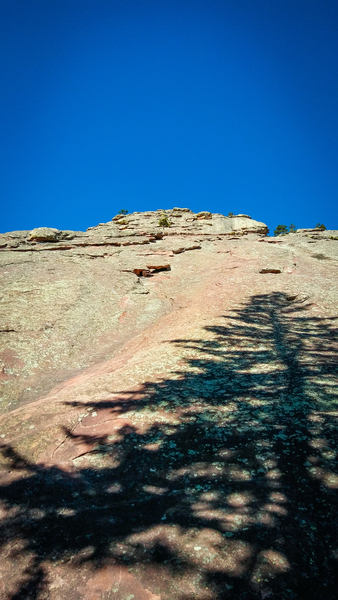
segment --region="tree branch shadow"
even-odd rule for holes
[[[140,390],[127,390],[115,399],[91,403],[90,408],[110,421],[129,416],[134,424],[121,423],[112,433],[89,434],[81,425],[72,432],[66,430],[69,447],[83,449],[72,458],[73,471],[29,463],[7,444],[1,448],[6,465],[15,477],[0,486],[0,495],[4,516],[1,526],[1,543],[15,559],[15,543],[19,543],[19,553],[30,558],[26,571],[6,597],[11,600],[32,597],[41,600],[48,595],[48,564],[69,562],[77,568],[88,563],[94,571],[112,564],[124,564],[141,581],[149,582],[162,599],[201,600],[281,598],[286,599],[334,598],[337,590],[338,527],[337,514],[338,469],[337,458],[337,331],[333,321],[308,316],[308,305],[288,302],[282,293],[256,296],[224,319],[221,326],[206,326],[204,338],[173,341],[185,356],[185,366],[159,382],[146,382]]]

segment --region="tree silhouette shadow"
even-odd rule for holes
[[[65,431],[68,445],[84,449],[73,458],[73,471],[28,462],[5,443],[0,450],[14,478],[0,485],[0,497],[3,513],[0,538],[3,549],[8,545],[14,561],[17,552],[28,557],[26,569],[7,592],[7,600],[48,598],[47,565],[67,562],[77,568],[87,562],[94,571],[111,564],[124,564],[141,581],[148,581],[153,592],[172,600],[265,599],[330,599],[338,597],[338,541],[337,500],[338,482],[337,437],[338,400],[337,385],[337,329],[333,320],[309,316],[309,304],[289,301],[283,293],[255,296],[225,317],[221,326],[205,326],[205,338],[173,341],[185,355],[185,365],[161,381],[144,383],[141,391],[128,390],[118,397],[84,406],[109,420],[132,416],[134,425],[122,424],[112,435],[87,433],[82,429]]]

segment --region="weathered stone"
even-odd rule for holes
[[[71,240],[75,238],[78,232],[76,232],[68,230],[61,230],[59,234],[59,239],[62,240]]]
[[[112,221],[117,221],[115,222],[119,221],[124,220],[126,219],[126,215],[119,214],[115,216],[112,219]]]
[[[213,214],[207,211],[202,211],[198,213],[197,213],[196,217],[198,218],[196,219],[211,219]]]
[[[151,264],[147,264],[147,268],[152,271],[166,270],[170,270],[170,264],[165,264],[161,263],[154,265],[153,263]]]
[[[32,240],[44,242],[45,241],[56,241],[59,239],[59,235],[61,232],[57,229],[45,227],[40,227],[32,230],[29,235],[29,241],[33,241]]]
[[[198,243],[184,243],[186,244],[174,247],[173,246],[172,252],[175,254],[179,254],[186,251],[197,249],[201,249],[201,245]]]
[[[268,232],[268,228],[264,223],[256,221],[248,217],[236,216],[230,217],[231,223],[231,227],[233,231],[245,233],[258,233],[266,235]]]
[[[134,268],[132,272],[136,274],[139,277],[147,277],[151,276],[152,273],[151,270],[144,268]]]
[[[91,228],[87,233],[75,231],[70,244],[60,238],[50,243],[28,242],[29,231],[3,234],[0,255],[1,296],[0,337],[0,380],[2,387],[0,426],[0,509],[1,529],[0,596],[8,599],[33,597],[39,600],[162,600],[240,598],[335,598],[337,589],[336,564],[328,549],[336,549],[338,476],[336,467],[337,347],[338,250],[337,231],[322,232],[310,248],[306,234],[288,234],[279,241],[264,236],[262,224],[246,236],[248,229],[233,229],[237,218],[249,224],[249,218],[214,215],[208,223],[185,211],[163,235],[156,237],[157,212],[128,215],[132,236],[112,222]],[[279,277],[261,277],[260,271],[279,272]],[[183,252],[198,247],[199,252]]]

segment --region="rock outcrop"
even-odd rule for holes
[[[276,238],[267,237],[267,226],[245,215],[226,216],[177,208],[117,216],[82,233],[43,228],[0,234],[1,318],[0,328],[1,446],[0,506],[2,542],[0,595],[7,600],[33,597],[37,600],[108,600],[187,600],[287,598],[334,598],[337,590],[336,563],[338,467],[336,449],[337,401],[337,369],[338,231],[303,230]],[[159,220],[166,217],[169,227],[159,227]]]

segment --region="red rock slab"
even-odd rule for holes
[[[151,276],[151,272],[149,269],[141,268],[135,268],[134,270],[133,268],[133,273],[140,277],[143,276],[143,277],[147,277]]]
[[[147,264],[147,268],[153,271],[162,270],[170,270],[170,264],[166,263],[167,264],[159,264],[155,265],[151,264]]]

